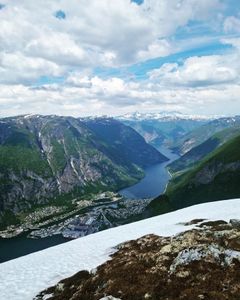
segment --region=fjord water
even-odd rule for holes
[[[177,159],[179,156],[173,153],[168,149],[163,147],[158,149],[162,154],[169,158],[169,161],[151,166],[145,170],[145,177],[138,183],[132,186],[119,191],[119,193],[128,198],[134,199],[141,198],[148,198],[155,197],[163,193],[170,178],[170,176],[166,168],[169,163]],[[0,263],[12,259],[35,252],[53,246],[66,242],[68,240],[59,235],[54,236],[40,239],[31,239],[27,238],[27,233],[12,239],[6,239],[0,238]]]
[[[24,234],[17,237],[9,239],[0,238],[0,263],[25,255],[38,251],[57,245],[66,242],[70,240],[64,238],[60,235],[57,235],[50,237],[39,239],[33,239],[27,238],[27,234]]]
[[[170,163],[180,157],[175,153],[171,152],[170,150],[165,147],[159,147],[158,150],[167,157],[169,158],[169,161],[162,163],[157,164],[150,167],[144,170],[145,172],[145,177],[141,181],[134,185],[124,189],[120,190],[119,193],[123,196],[127,198],[133,199],[146,198],[153,198],[158,196],[163,193],[170,178],[170,175],[166,167]]]

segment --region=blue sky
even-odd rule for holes
[[[228,0],[144,0],[121,0],[117,2],[113,0],[67,0],[47,0],[43,3],[28,1],[4,0],[0,5],[0,41],[0,83],[2,92],[0,96],[0,112],[1,116],[29,113],[53,113],[78,116],[107,114],[116,115],[137,111],[146,112],[155,111],[178,111],[191,114],[225,114],[230,115],[240,112],[240,70],[240,1]]]
[[[117,76],[122,78],[130,76],[139,80],[146,80],[148,72],[154,69],[159,68],[166,63],[172,63],[176,62],[180,65],[183,64],[183,61],[188,58],[194,56],[206,56],[219,54],[223,54],[227,52],[233,48],[231,45],[227,45],[223,44],[218,41],[210,44],[180,52],[166,56],[167,57],[160,57],[152,59],[125,67],[119,68],[97,68],[94,70],[94,74],[101,76],[105,78],[113,76]]]

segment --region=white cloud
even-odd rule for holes
[[[233,83],[238,80],[240,75],[239,70],[240,65],[239,60],[239,55],[214,55],[210,56],[196,57],[191,57],[185,60],[184,65],[172,64],[165,64],[160,68],[149,72],[150,79],[155,81],[162,85],[177,85],[195,87],[203,86],[207,86],[226,83]]]
[[[214,20],[222,9],[220,0],[145,0],[141,6],[126,0],[48,0],[42,1],[20,0],[4,0],[6,5],[0,12],[0,112],[2,116],[26,113],[53,113],[76,116],[107,113],[115,115],[126,111],[172,110],[204,110],[208,104],[210,110],[217,110],[220,103],[233,103],[226,106],[229,111],[236,111],[239,92],[239,72],[240,68],[239,49],[239,39],[224,39],[224,43],[232,44],[236,48],[232,54],[201,57],[192,57],[182,62],[167,64],[149,73],[149,78],[138,82],[115,77],[105,79],[94,75],[95,67],[122,67],[154,58],[168,55],[189,47],[196,47],[215,38],[196,35],[190,40],[177,40],[172,37],[178,28],[189,25],[190,21]],[[42,76],[62,76],[67,79],[62,84],[49,84],[37,87],[32,85]],[[239,18],[230,17],[225,20],[224,27],[225,32],[237,32]],[[61,10],[67,15],[65,19],[59,20],[54,15],[57,10]]]
[[[240,39],[239,37],[237,38],[228,38],[222,39],[222,43],[230,45],[237,49],[239,52],[240,50]]]
[[[239,57],[236,53],[227,57],[221,56],[195,57],[186,60],[183,65],[173,64],[166,64],[159,68],[149,73],[149,78],[140,82],[132,81],[126,81],[122,79],[114,77],[108,79],[104,79],[90,74],[78,73],[71,73],[64,84],[50,84],[34,88],[21,85],[1,85],[0,103],[2,116],[6,114],[9,115],[25,113],[53,113],[64,115],[74,115],[74,116],[111,114],[116,115],[128,111],[179,110],[184,112],[215,113],[236,113],[239,108],[240,81],[239,78],[240,71],[239,64]],[[42,105],[42,99],[44,99],[44,105]],[[224,107],[224,111],[220,110]]]
[[[5,53],[19,55],[19,59],[27,60],[33,58],[45,60],[47,64],[51,63],[66,67],[66,71],[72,71],[81,68],[100,66],[117,66],[129,64],[160,56],[165,56],[175,51],[172,44],[166,40],[178,27],[186,25],[192,19],[202,19],[219,7],[219,0],[208,1],[204,0],[200,2],[196,0],[145,0],[141,6],[127,0],[114,1],[110,0],[60,0],[49,0],[37,2],[28,0],[5,0],[6,5],[0,12],[0,57]],[[61,9],[66,15],[65,20],[60,20],[55,17],[55,12]],[[16,78],[21,78],[24,69],[16,69]],[[48,74],[55,76],[56,70],[50,67]],[[39,76],[43,76],[45,73],[39,65]],[[5,72],[15,72],[12,68]]]
[[[67,83],[73,86],[85,88],[87,88],[91,87],[92,84],[89,76],[88,75],[76,74],[72,74],[67,78],[66,83]]]
[[[21,52],[14,52],[12,53],[1,53],[0,58],[0,82],[5,83],[17,83],[19,82],[27,84],[36,80],[41,76],[59,76],[63,74],[63,70],[60,66],[53,62],[38,57],[36,58],[24,56]]]
[[[223,24],[224,30],[227,33],[240,33],[240,19],[235,17],[236,16],[229,16],[231,17],[227,17]]]
[[[70,38],[70,36],[62,33],[54,33],[52,32],[47,34],[43,34],[36,39],[32,39],[29,43],[26,44],[24,51],[25,55],[36,57],[40,57],[45,59],[56,63],[60,65],[69,65],[81,66],[86,64],[89,59],[87,53]]]
[[[160,40],[159,40],[151,44],[147,47],[147,50],[140,50],[137,55],[138,60],[141,61],[145,61],[149,59],[166,56],[172,53],[173,51],[172,47],[168,41],[164,39]]]

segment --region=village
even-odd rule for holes
[[[32,231],[29,235],[30,238],[43,238],[58,234],[61,234],[64,238],[73,239],[81,237],[106,229],[120,225],[124,220],[132,216],[135,216],[141,213],[144,209],[150,202],[153,199],[143,199],[133,200],[122,198],[112,203],[102,204],[91,208],[86,214],[77,215],[66,220],[56,225],[51,226],[37,230]]]
[[[0,237],[5,238],[12,238],[26,232],[28,233],[27,238],[44,238],[56,235],[61,235],[65,238],[69,239],[73,239],[81,237],[109,228],[117,226],[123,222],[127,218],[140,214],[150,202],[153,199],[139,199],[135,200],[125,198],[117,193],[109,192],[103,192],[92,196],[90,200],[84,200],[72,199],[73,203],[76,205],[74,209],[66,212],[66,208],[52,206],[46,207],[28,215],[20,226],[11,226],[4,231],[0,231]]]

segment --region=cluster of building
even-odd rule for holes
[[[64,212],[65,207],[58,207],[52,206],[41,209],[28,215],[24,223],[19,226],[14,227],[0,233],[2,237],[9,238],[18,235],[25,231],[30,231],[27,237],[34,238],[43,238],[59,234],[66,238],[74,239],[88,235],[99,231],[105,229],[117,226],[124,220],[132,216],[140,214],[146,207],[152,199],[139,199],[135,200],[122,198],[122,196],[111,192],[107,192],[96,195],[90,200],[82,200],[78,202],[74,200],[77,207],[73,210],[69,212]],[[87,208],[87,214],[80,214],[83,207]],[[45,222],[42,218],[46,218]],[[50,219],[49,216],[53,216]]]
[[[94,217],[88,216],[89,215],[82,217],[76,217],[73,221],[69,223],[62,233],[63,237],[68,238],[73,238],[73,239],[85,236],[89,234],[91,234],[98,231],[98,224]]]

